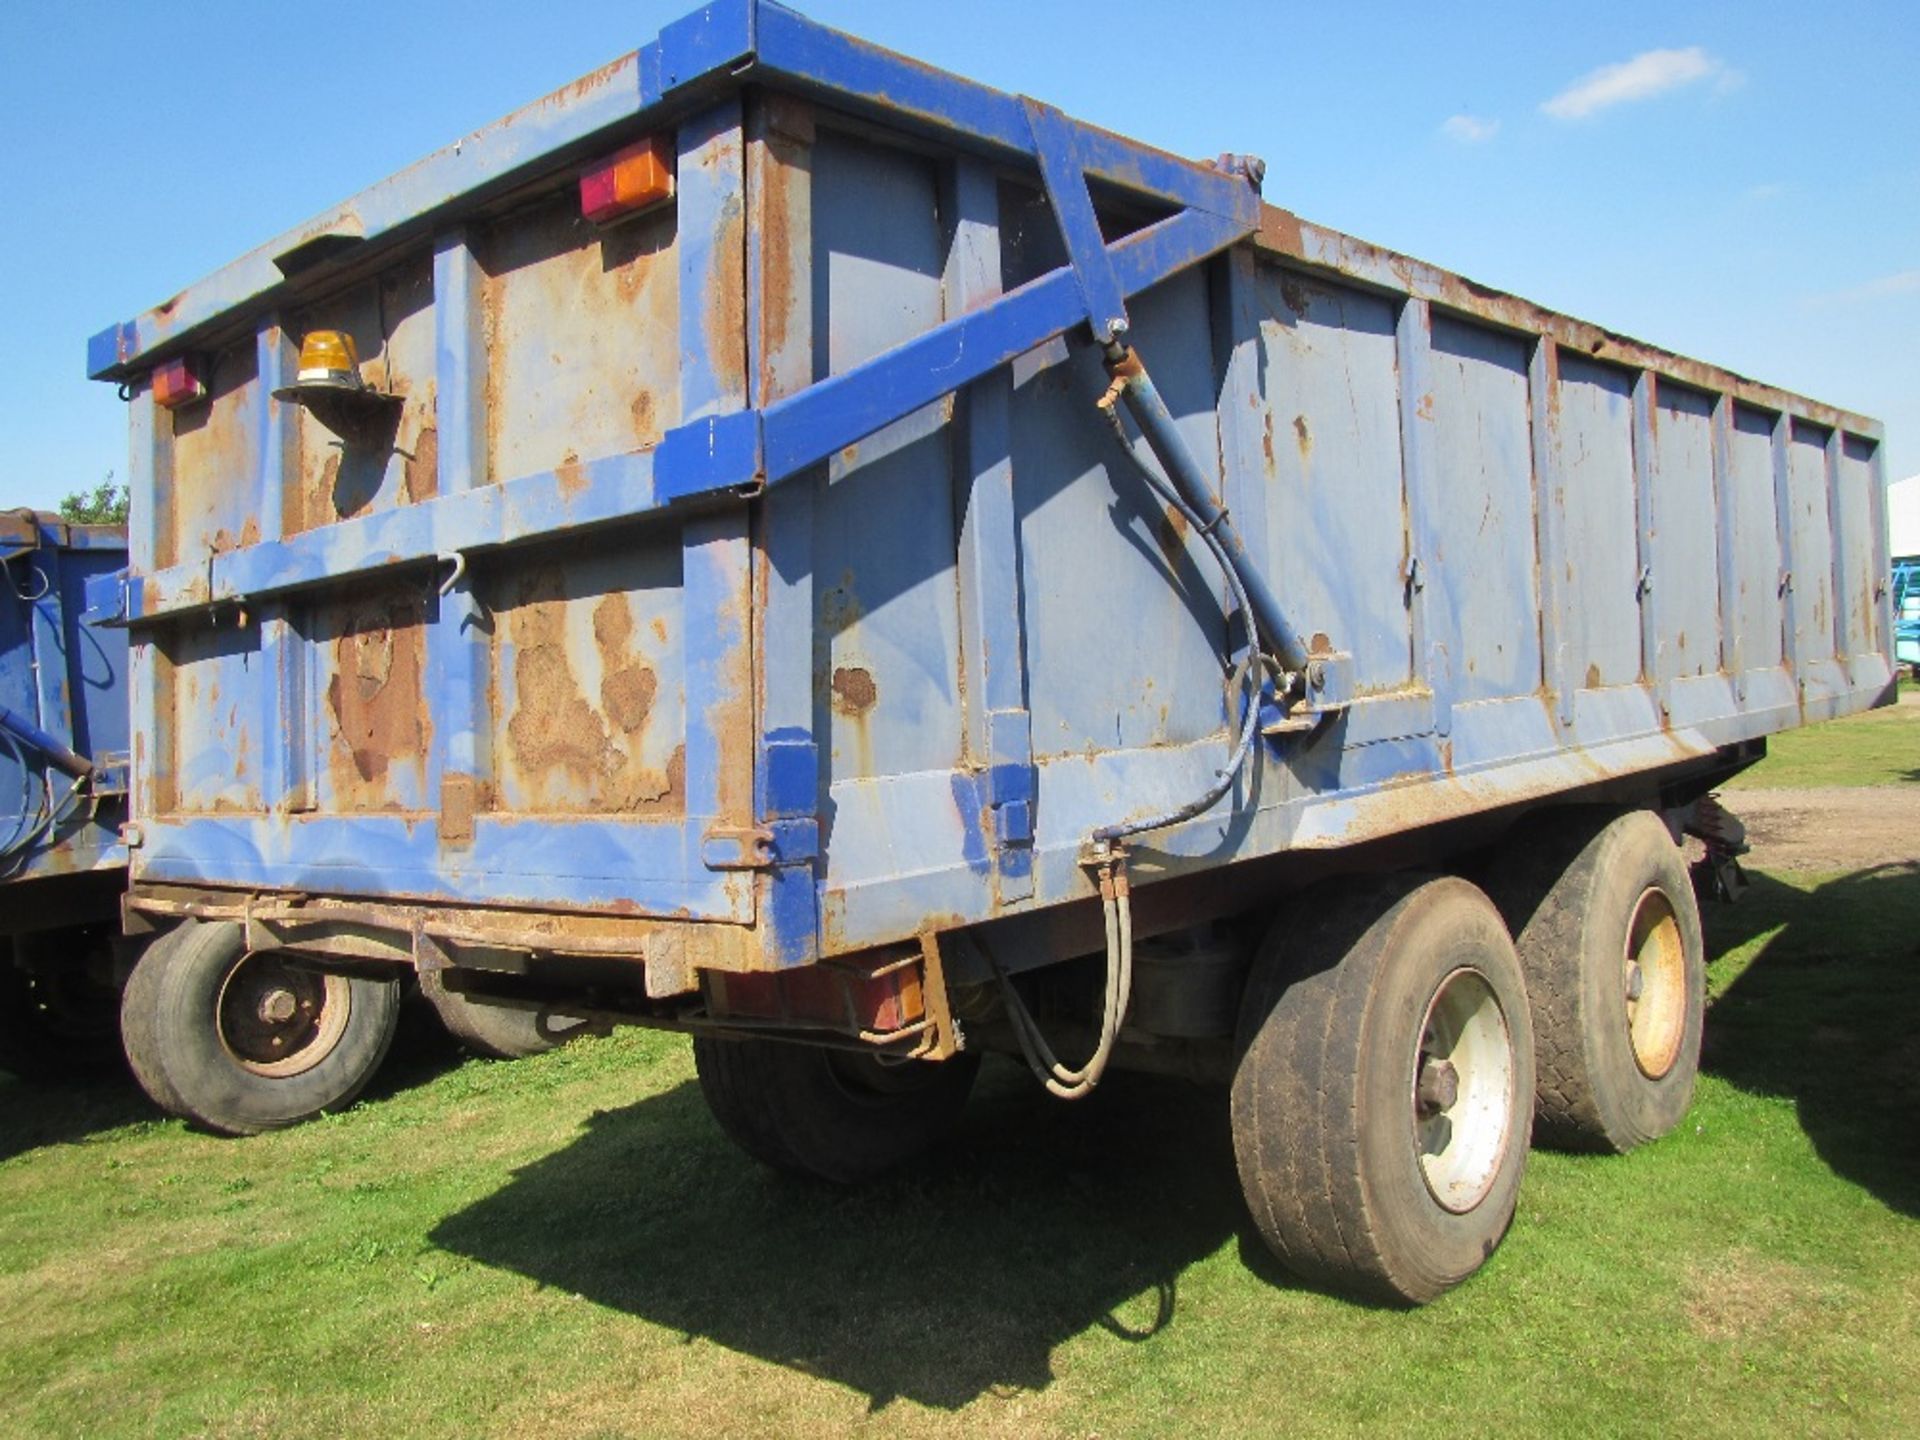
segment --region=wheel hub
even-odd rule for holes
[[[295,1015],[299,1008],[299,1002],[290,990],[282,988],[272,990],[262,997],[259,1009],[260,1019],[264,1025],[283,1025]]]
[[[346,1029],[352,990],[345,977],[297,967],[278,954],[257,952],[244,957],[223,982],[218,1002],[217,1018],[220,1043],[229,1056],[246,1071],[267,1078],[287,1078],[315,1068],[334,1051]]]
[[[1687,1002],[1685,947],[1678,919],[1666,894],[1657,887],[1648,887],[1637,902],[1627,932],[1622,971],[1623,1006],[1630,1044],[1637,1067],[1650,1079],[1660,1079],[1670,1072],[1677,1062],[1685,1037]]]
[[[1422,1064],[1416,1095],[1421,1112],[1430,1115],[1448,1110],[1457,1102],[1459,1086],[1458,1073],[1450,1061],[1429,1058]]]
[[[1479,972],[1462,967],[1445,977],[1430,1000],[1413,1065],[1411,1104],[1416,1157],[1424,1180],[1434,1199],[1453,1213],[1466,1213],[1481,1203],[1493,1187],[1509,1142],[1514,1112],[1512,1039],[1504,1014],[1489,983]]]

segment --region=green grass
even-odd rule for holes
[[[1915,1155],[1920,877],[1905,871],[1785,882],[1764,877],[1742,906],[1715,915],[1711,1045],[1695,1111],[1673,1137],[1620,1160],[1535,1154],[1514,1231],[1486,1272],[1419,1314],[1370,1310],[1292,1287],[1245,1233],[1219,1094],[1121,1075],[1083,1107],[1045,1101],[1013,1067],[992,1069],[956,1143],[933,1164],[863,1192],[841,1193],[770,1177],[733,1152],[707,1120],[681,1039],[635,1032],[512,1066],[464,1062],[417,1037],[377,1099],[313,1126],[235,1144],[148,1119],[124,1087],[1,1088],[0,1434],[552,1436],[883,1431],[1036,1434],[1297,1433],[1427,1433],[1439,1427],[1515,1433],[1895,1433],[1920,1406],[1920,1169]]]
[[[0,1436],[619,1436],[732,1433],[1128,1436],[1164,1434],[1888,1434],[1911,1431],[1920,1401],[1920,870],[1894,865],[1847,876],[1761,876],[1742,905],[1710,912],[1712,1014],[1696,1106],[1677,1133],[1626,1158],[1532,1157],[1515,1229],[1485,1272],[1428,1310],[1408,1314],[1358,1307],[1292,1286],[1247,1232],[1219,1093],[1120,1075],[1083,1106],[1047,1101],[1014,1066],[990,1067],[956,1142],[930,1164],[864,1191],[838,1192],[770,1176],[730,1149],[705,1116],[683,1039],[635,1031],[511,1066],[464,1061],[426,1029],[406,1036],[369,1102],[300,1130],[232,1143],[154,1119],[123,1082],[31,1088],[0,1078]],[[1826,746],[1778,747],[1765,772],[1790,785],[1885,717],[1828,727]]]
[[[1786,731],[1769,738],[1767,758],[1729,783],[1728,788],[1799,788],[1832,786],[1857,787],[1920,781],[1920,708],[1910,703],[1833,721]],[[1917,688],[1909,681],[1901,681],[1901,693],[1911,696]]]

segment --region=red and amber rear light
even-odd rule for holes
[[[669,136],[654,136],[627,147],[588,169],[580,179],[580,194],[583,217],[595,224],[605,223],[643,211],[671,199],[674,193],[673,155]]]
[[[152,377],[152,390],[155,402],[162,407],[170,410],[194,403],[206,397],[207,391],[201,378],[196,360],[190,356],[182,356],[169,361],[156,368]]]

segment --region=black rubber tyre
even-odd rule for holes
[[[789,1042],[695,1037],[693,1048],[701,1090],[720,1128],[742,1150],[770,1167],[841,1184],[860,1184],[926,1151],[944,1137],[962,1112],[978,1070],[978,1057],[967,1053],[942,1062],[908,1061],[887,1065],[872,1057]]]
[[[163,974],[172,954],[200,922],[190,919],[150,941],[137,960],[121,993],[120,1030],[122,1049],[135,1079],[154,1104],[170,1116],[185,1118],[188,1113],[185,1103],[166,1076],[153,1023]]]
[[[1242,1007],[1231,1096],[1233,1141],[1243,1191],[1257,1229],[1278,1258],[1301,1279],[1330,1290],[1393,1305],[1430,1301],[1473,1274],[1496,1250],[1513,1217],[1527,1152],[1533,1054],[1525,987],[1506,927],[1485,894],[1459,878],[1406,875],[1320,886],[1289,905],[1256,956]],[[1442,1079],[1450,1064],[1458,1088],[1448,1095]]]
[[[1497,861],[1489,890],[1509,921],[1527,978],[1537,1049],[1536,1137],[1541,1143],[1574,1150],[1624,1152],[1673,1130],[1690,1106],[1697,1071],[1704,1011],[1705,957],[1698,902],[1683,854],[1657,814],[1597,808],[1548,812],[1525,827]],[[1628,999],[1637,974],[1639,999]]]
[[[119,1055],[118,1034],[119,990],[98,978],[89,962],[89,949],[107,945],[97,926],[31,936],[28,941],[0,939],[0,1069],[26,1079],[51,1080],[86,1074],[115,1063]]]
[[[349,1104],[373,1075],[390,1046],[400,1011],[398,982],[300,969],[278,952],[246,953],[243,928],[231,922],[193,926],[163,951],[152,981],[152,1005],[141,1023],[150,1025],[151,1052],[184,1115],[210,1129],[237,1136],[286,1127]],[[155,959],[151,947],[141,966]]]
[[[431,1004],[444,1028],[470,1051],[488,1059],[513,1060],[544,1053],[594,1031],[586,1017],[488,1004],[447,988],[439,971],[422,969],[418,977],[420,992]]]

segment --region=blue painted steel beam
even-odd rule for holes
[[[976,312],[956,318],[852,370],[816,383],[800,394],[769,406],[763,418],[764,474],[771,486],[1084,322],[1087,311],[1073,270],[1064,266]],[[1238,222],[1199,211],[1185,211],[1116,242],[1108,249],[1121,292],[1130,296],[1230,246],[1247,232]]]
[[[292,825],[279,816],[209,816],[180,820],[143,818],[139,870],[144,881],[254,885],[329,893],[364,891],[390,897],[685,914],[686,919],[738,920],[751,880],[742,872],[708,872],[700,862],[702,837],[715,818],[709,814],[657,821],[475,816],[471,844],[453,851],[442,846],[437,825],[416,815],[314,815]]]
[[[494,782],[489,690],[492,682],[491,621],[465,564],[431,575],[441,590],[426,630],[426,664],[434,711],[426,768],[429,800],[447,815],[450,777],[455,788],[467,783],[478,796]],[[436,238],[433,280],[435,331],[435,425],[438,436],[436,494],[458,496],[485,486],[488,472],[486,370],[482,272],[466,231],[460,228]],[[455,832],[456,843],[471,843]]]
[[[1012,377],[998,369],[967,387],[955,417],[959,432],[957,482],[964,501],[957,544],[967,755],[973,764],[987,769],[986,807],[991,819],[997,898],[1002,906],[1030,898],[1036,793],[1027,692],[1022,593],[1022,554],[1012,466]],[[944,203],[954,218],[946,280],[950,304],[966,310],[990,303],[1001,293],[1002,260],[997,178],[986,163],[963,159],[953,169]]]
[[[1431,309],[1428,301],[1411,297],[1401,304],[1395,322],[1395,351],[1399,385],[1399,414],[1405,494],[1408,511],[1408,559],[1404,581],[1411,613],[1411,636],[1416,678],[1422,678],[1432,696],[1433,729],[1443,739],[1451,735],[1454,694],[1453,656],[1461,647],[1450,617],[1436,603],[1438,566],[1443,565],[1441,513],[1447,498],[1440,489],[1433,395]]]
[[[883,116],[888,124],[914,126],[1012,155],[1032,157],[1033,138],[1022,99],[946,73],[815,23],[780,5],[760,2],[754,32],[756,79],[780,78],[860,113]],[[1070,121],[1087,173],[1102,181],[1182,207],[1201,209],[1242,222],[1249,229],[1258,224],[1259,200],[1241,178],[1155,150],[1079,122]]]
[[[1032,159],[1033,142],[1021,100],[866,44],[763,0],[721,0],[668,25],[643,49],[458,141],[182,291],[169,305],[99,332],[88,342],[88,374],[95,379],[127,379],[164,350],[178,351],[204,335],[237,307],[292,298],[326,282],[330,266],[290,278],[277,262],[322,235],[351,235],[354,258],[415,239],[444,221],[448,211],[562,166],[592,145],[649,123],[666,124],[720,90],[777,78],[854,110],[939,129],[945,137]],[[1089,175],[1140,195],[1233,218],[1250,231],[1258,222],[1258,199],[1241,180],[1068,120]]]
[[[266,682],[258,688],[256,717],[262,796],[269,808],[310,809],[312,802],[306,697],[306,649],[283,604],[268,601],[260,610],[261,657]],[[259,529],[263,536],[277,538],[284,533],[283,499],[290,481],[298,481],[299,451],[293,407],[272,393],[296,380],[298,365],[297,345],[274,314],[261,323],[256,335],[257,405],[255,441]]]
[[[1095,340],[1105,346],[1127,330],[1128,320],[1125,302],[1086,182],[1084,162],[1079,154],[1074,127],[1059,110],[1028,98],[1023,103],[1045,188],[1070,259]]]

